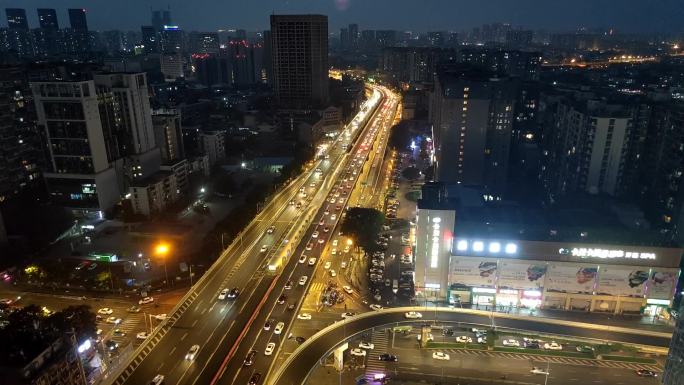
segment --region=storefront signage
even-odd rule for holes
[[[440,247],[441,235],[440,228],[441,218],[437,217],[432,219],[433,224],[432,225],[432,234],[431,241],[432,239],[431,249],[431,253],[430,268],[437,268],[438,266]]]
[[[638,252],[634,252],[615,249],[583,248],[562,248],[558,250],[560,255],[571,255],[576,257],[587,258],[616,259],[614,258],[637,259],[641,259],[656,260],[656,253]]]
[[[474,293],[489,294],[494,294],[496,293],[496,289],[490,288],[476,288],[478,287],[472,289],[473,294]]]
[[[651,299],[647,299],[647,304],[660,305],[668,306],[670,305],[670,301],[669,300]]]

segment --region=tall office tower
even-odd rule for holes
[[[55,9],[51,9],[39,8],[37,11],[39,22],[40,27],[47,30],[51,30],[55,31],[59,29],[58,21],[56,11]]]
[[[29,29],[25,9],[15,8],[7,8],[5,9],[8,26],[9,30],[23,30],[27,31]]]
[[[371,50],[377,47],[376,35],[376,31],[372,30],[363,30],[361,33],[359,43],[359,48],[366,50]]]
[[[234,39],[229,41],[228,46],[228,53],[231,61],[232,77],[235,85],[247,85],[256,83],[255,82],[254,50],[246,40],[236,40]]]
[[[39,125],[44,129],[49,153],[48,170],[45,174],[49,192],[55,202],[67,207],[85,210],[108,210],[118,202],[132,180],[149,176],[158,171],[161,161],[159,151],[156,147],[145,73],[108,73],[94,75],[94,79],[85,81],[37,82],[31,84],[35,100]]]
[[[359,33],[358,24],[349,24],[348,26],[349,40],[349,48],[353,49],[357,49],[358,48],[359,40]]]
[[[437,164],[437,180],[446,183],[482,186],[492,195],[500,194],[504,190],[507,178],[516,85],[513,80],[506,78],[491,78],[491,73],[467,66],[442,71],[436,76],[434,90],[430,96],[430,119],[433,126]]]
[[[189,37],[190,49],[190,53],[195,54],[218,54],[220,50],[220,46],[219,37],[217,32],[192,32]]]
[[[165,25],[161,33],[160,44],[161,42],[161,52],[166,53],[171,53],[175,52],[179,53],[183,52],[184,46],[183,42],[184,40],[184,33],[178,26],[172,25]]]
[[[142,44],[144,48],[143,49],[145,53],[159,53],[160,51],[159,32],[152,26],[141,26]]]
[[[350,40],[349,32],[348,28],[341,28],[340,33],[340,48],[344,50],[345,50],[349,49],[351,45]]]
[[[152,11],[152,20],[151,18],[152,26],[158,31],[162,31],[165,25],[171,25],[172,23],[171,17],[170,10],[158,10]]]
[[[90,34],[88,28],[86,16],[86,10],[80,8],[78,9],[70,9],[68,10],[71,29],[68,34],[68,38],[70,47],[70,52],[74,54],[87,54],[90,50]]]
[[[329,98],[328,71],[328,20],[326,15],[271,15],[272,51],[275,91],[276,96],[281,106],[285,108],[301,109],[327,105]]]
[[[684,302],[680,304],[679,311],[680,316],[677,319],[674,332],[671,340],[666,362],[662,377],[662,385],[684,385],[684,319],[681,315],[684,310]]]
[[[274,84],[273,83],[273,73],[272,40],[272,35],[270,30],[263,31],[264,42],[264,46],[262,58],[263,62],[263,67],[264,73],[262,78],[265,78],[265,82],[270,85]]]

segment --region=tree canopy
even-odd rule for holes
[[[367,251],[374,249],[376,240],[384,222],[384,215],[380,211],[369,208],[353,207],[348,210],[344,219],[341,229],[342,233],[352,238],[355,244],[362,247]]]

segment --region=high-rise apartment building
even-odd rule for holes
[[[52,30],[55,31],[59,29],[57,14],[55,9],[38,8],[37,11],[40,28],[48,30]]]
[[[220,50],[220,45],[219,36],[217,32],[192,32],[189,37],[190,49],[190,53],[195,54],[218,54]]]
[[[179,110],[154,110],[152,117],[152,123],[154,128],[155,138],[156,142],[160,149],[162,163],[166,164],[177,161],[185,157],[182,138],[181,116]]]
[[[69,9],[68,11],[71,29],[78,31],[88,31],[88,27],[86,15],[86,9]]]
[[[86,10],[81,8],[77,9],[69,9],[68,11],[71,29],[67,34],[67,38],[69,51],[73,54],[80,55],[87,54],[90,50],[90,34],[87,23]]]
[[[285,108],[303,109],[327,105],[329,98],[328,69],[328,20],[326,15],[271,15],[272,52],[274,77],[274,87],[276,96],[281,106]]]
[[[434,90],[430,96],[430,120],[432,124],[437,165],[436,180],[450,184],[458,184],[480,186],[492,194],[499,194],[504,190],[508,173],[508,163],[510,154],[511,132],[514,114],[515,92],[518,84],[510,78],[492,78],[491,73],[470,67],[455,67],[446,71],[442,71],[436,76]]]
[[[146,53],[158,53],[160,49],[159,33],[154,26],[141,26],[141,31],[143,50]]]
[[[684,302],[680,304],[679,313],[680,315],[676,322],[675,329],[671,340],[665,367],[663,371],[662,380],[662,385],[684,385],[684,317],[681,315],[684,310]]]
[[[27,31],[29,28],[25,9],[17,8],[7,8],[5,9],[8,26],[9,30],[23,30]]]
[[[349,24],[348,26],[349,40],[349,47],[350,49],[354,49],[358,48],[359,35],[359,31],[358,24]]]

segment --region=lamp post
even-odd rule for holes
[[[164,260],[164,264],[165,280],[167,287],[169,284],[167,266],[167,256],[170,248],[169,248],[168,244],[164,243],[161,243],[156,246],[155,250],[155,254]]]

